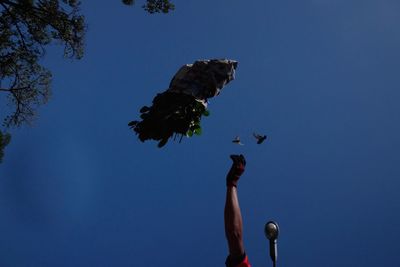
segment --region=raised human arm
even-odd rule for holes
[[[226,200],[225,205],[224,212],[225,234],[228,242],[229,252],[229,257],[233,259],[237,259],[243,257],[245,252],[243,244],[243,228],[241,212],[239,204],[238,196],[237,191],[237,184],[240,177],[244,171],[245,166],[246,162],[243,155],[232,155],[231,157],[233,161],[232,167],[228,173],[226,181],[227,188],[226,189]]]

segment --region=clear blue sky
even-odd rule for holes
[[[176,11],[168,15],[147,15],[139,6],[127,7],[116,1],[85,1],[82,8],[87,20],[86,53],[81,61],[63,60],[61,47],[50,49],[43,63],[54,72],[53,95],[50,102],[40,109],[40,115],[34,126],[12,130],[13,138],[0,169],[0,266],[223,266],[227,251],[223,227],[225,175],[230,165],[229,153],[243,153],[249,163],[239,186],[239,194],[244,220],[244,238],[246,250],[254,267],[271,266],[263,228],[266,221],[273,219],[280,223],[279,266],[295,267],[374,266],[400,267],[400,179],[400,104],[400,2],[393,0],[317,0],[243,1],[233,0],[175,1]],[[171,142],[159,150],[154,142],[141,143],[126,125],[129,121],[138,118],[140,107],[150,104],[155,94],[166,90],[171,78],[182,64],[209,58],[231,58],[239,61],[236,78],[210,104],[211,115],[202,121],[203,136],[184,139],[181,144]],[[260,146],[255,145],[251,135],[253,131],[269,134],[272,140]],[[241,135],[244,146],[235,146],[229,141],[236,135]]]

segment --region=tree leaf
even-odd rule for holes
[[[207,109],[203,111],[205,112],[202,113],[203,116],[208,117],[210,115],[210,111]]]
[[[202,130],[200,126],[198,129],[197,127],[194,131],[194,134],[197,135],[201,135],[202,134]]]

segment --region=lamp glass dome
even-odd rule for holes
[[[279,229],[278,225],[274,222],[270,221],[272,222],[268,222],[265,226],[265,233],[266,237],[270,240],[274,240],[277,239],[279,233]]]

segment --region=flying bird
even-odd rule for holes
[[[257,144],[261,144],[262,143],[267,139],[267,135],[261,135],[254,133],[253,132],[253,136],[257,139]]]
[[[236,136],[234,140],[231,141],[234,143],[239,145],[243,145],[245,144],[241,143],[240,138],[239,136]]]

